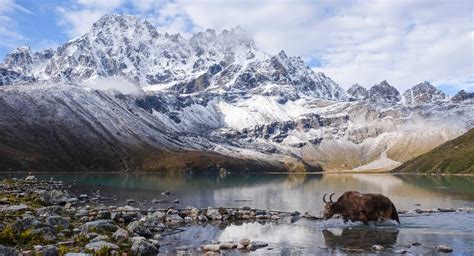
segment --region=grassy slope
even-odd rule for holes
[[[471,129],[466,133],[435,148],[427,153],[406,162],[402,165],[393,170],[393,172],[427,173],[441,173],[474,174],[474,129]]]

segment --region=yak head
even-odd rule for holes
[[[335,193],[332,193],[329,197],[330,201],[326,201],[326,194],[327,196],[326,192],[323,196],[323,201],[325,204],[323,216],[324,219],[326,220],[332,217],[336,212],[335,202],[333,202],[332,197]]]

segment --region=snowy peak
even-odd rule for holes
[[[6,55],[6,56],[2,65],[3,68],[20,73],[29,73],[31,70],[33,62],[33,54],[30,47],[28,46],[23,46],[15,49],[10,53]]]
[[[392,86],[385,80],[380,83],[375,85],[370,88],[368,94],[369,94],[369,98],[371,102],[387,104],[394,104],[400,101],[401,100],[401,96],[399,92],[396,88]]]
[[[463,101],[465,100],[474,99],[474,92],[467,92],[463,90],[460,90],[456,95],[451,98],[452,101],[457,102]]]
[[[348,95],[355,99],[356,100],[363,100],[367,99],[369,95],[367,89],[366,89],[357,83],[353,85],[347,90]]]
[[[403,94],[404,99],[407,104],[416,104],[431,103],[446,99],[446,95],[428,82],[424,82],[416,85],[410,89],[406,90]]]
[[[159,35],[154,26],[147,21],[131,15],[126,15],[106,14],[96,22],[93,24],[89,34],[96,35],[109,35],[122,36],[131,39],[136,35],[144,36],[148,36],[152,38],[158,37]]]

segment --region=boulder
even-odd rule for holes
[[[57,190],[41,190],[37,192],[39,202],[43,204],[43,205],[62,204],[75,201],[75,198],[71,197],[65,193],[61,191]]]
[[[30,182],[32,183],[37,182],[37,178],[35,176],[31,175],[29,177],[28,175],[25,179],[25,182]]]
[[[64,229],[68,228],[70,223],[69,219],[64,217],[58,216],[49,216],[51,217],[47,217],[46,222],[47,225],[54,227],[58,226]]]
[[[220,244],[208,244],[203,246],[202,245],[202,250],[205,251],[219,252],[220,250]]]
[[[118,228],[112,235],[112,240],[113,238],[116,242],[121,243],[127,240],[129,236],[129,234],[127,230],[120,228]]]
[[[14,248],[1,245],[0,246],[0,255],[5,256],[15,256],[20,255],[19,251],[18,251]]]
[[[113,232],[117,230],[118,229],[116,225],[110,220],[97,220],[93,221],[87,222],[82,225],[81,230],[83,232],[93,231],[93,230],[97,232],[102,232],[106,231]]]
[[[39,251],[41,256],[58,256],[59,254],[57,247],[53,245],[46,245]]]
[[[131,250],[134,254],[144,256],[153,255],[157,255],[159,251],[159,247],[145,240],[141,239],[142,240],[137,240],[133,242],[133,244],[131,248]]]
[[[112,250],[116,250],[120,248],[116,245],[112,243],[104,241],[94,241],[96,242],[92,242],[85,245],[86,250],[87,249],[95,252],[103,248],[107,248]]]
[[[17,205],[8,205],[0,206],[0,213],[3,214],[17,214],[25,211],[28,210],[29,207],[27,205],[23,204],[19,204]]]
[[[137,234],[141,236],[147,237],[151,237],[153,235],[150,229],[145,225],[143,221],[133,221],[127,226],[127,230],[131,233],[133,233]]]
[[[220,214],[218,209],[208,208],[210,209],[207,209],[205,216],[211,220],[222,220],[222,215]]]

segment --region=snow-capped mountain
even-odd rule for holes
[[[461,134],[474,126],[474,101],[464,96],[462,101],[443,100],[445,96],[428,83],[416,85],[401,96],[398,90],[384,81],[368,90],[357,84],[345,92],[338,84],[322,73],[316,73],[299,57],[290,57],[283,51],[273,56],[258,49],[250,35],[240,27],[218,33],[210,29],[193,35],[188,39],[181,36],[160,33],[147,21],[129,15],[106,15],[96,22],[88,33],[64,44],[57,49],[34,53],[27,47],[20,47],[7,56],[0,66],[0,129],[0,167],[19,169],[56,169],[147,170],[221,168],[236,170],[305,170],[336,169],[388,169],[427,151],[444,142]]]
[[[363,100],[368,99],[369,95],[367,89],[356,83],[357,84],[352,85],[347,91],[348,94],[353,98],[357,100]]]
[[[446,99],[446,95],[435,87],[429,83],[425,81],[425,82],[418,84],[411,88],[407,90],[402,94],[407,104],[413,104],[432,103]]]

